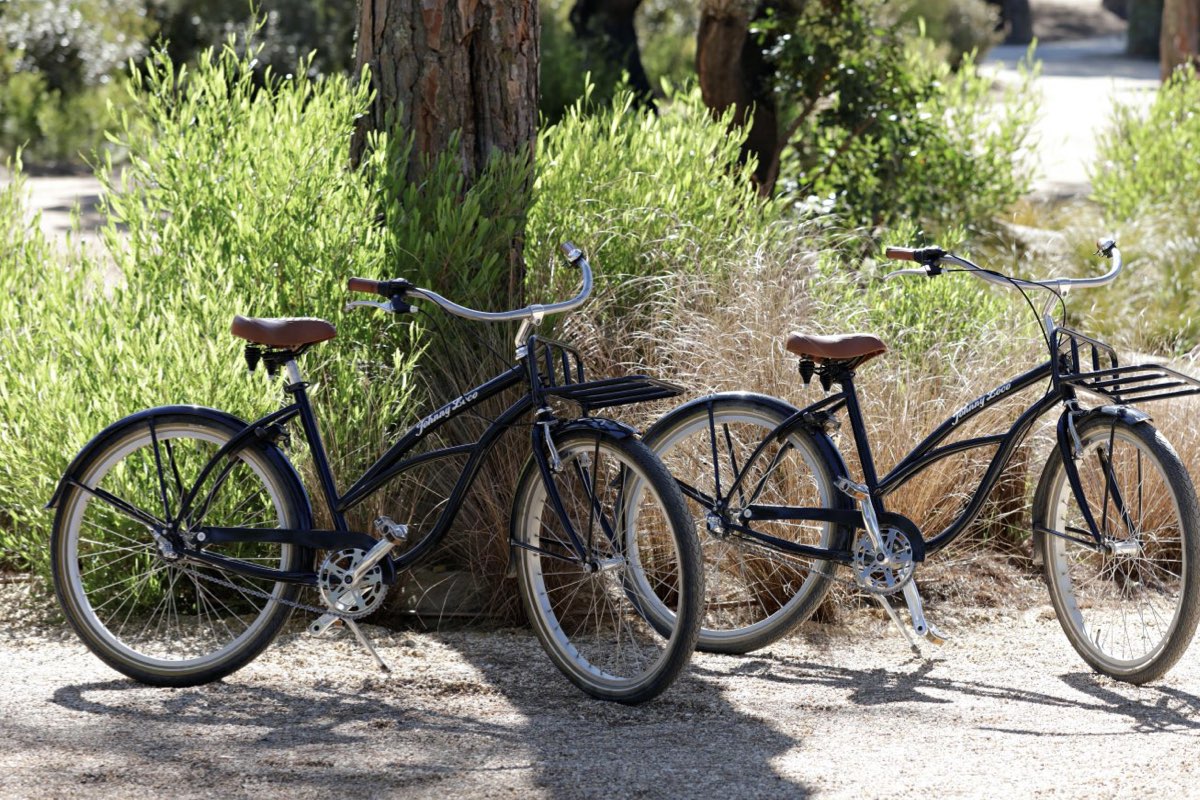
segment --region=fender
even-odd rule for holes
[[[516,551],[517,534],[515,529],[517,514],[516,504],[520,502],[519,487],[524,480],[530,464],[537,468],[551,489],[550,498],[556,512],[565,519],[567,515],[561,504],[561,499],[549,478],[550,467],[544,450],[545,439],[541,429],[535,426],[532,435],[532,454],[518,481],[518,494],[513,499],[514,506],[510,513],[509,550],[508,564],[505,573],[505,578],[515,578],[517,574],[517,564]],[[599,417],[583,417],[567,420],[560,420],[551,427],[552,436],[581,431],[601,431],[620,439],[638,438],[639,434],[635,428],[611,419]]]
[[[600,430],[621,439],[631,438],[639,438],[639,433],[635,428],[620,422],[611,419],[599,417],[583,417],[574,419],[561,421],[552,428],[554,435],[579,431]]]
[[[1135,424],[1152,421],[1152,417],[1147,413],[1139,409],[1123,405],[1103,405],[1090,410],[1084,414],[1083,418],[1100,415],[1113,416],[1131,424]]]
[[[826,432],[819,426],[800,416],[801,410],[785,401],[765,394],[749,392],[723,392],[709,395],[695,399],[683,404],[669,412],[649,427],[642,438],[653,451],[656,439],[679,418],[691,414],[698,406],[703,407],[715,400],[735,400],[760,405],[777,415],[781,422],[789,423],[783,428],[777,428],[772,435],[783,438],[796,429],[802,429],[814,444],[830,471],[832,479],[836,482],[839,477],[849,477],[849,471],[840,451]],[[853,511],[856,507],[850,498],[840,491],[834,491],[833,508]]]
[[[1119,419],[1131,425],[1149,423],[1152,419],[1150,415],[1139,409],[1123,405],[1105,405],[1090,409],[1078,416],[1077,425],[1097,417],[1105,416]],[[1047,500],[1041,495],[1049,490],[1049,486],[1043,486],[1043,480],[1039,479],[1033,502],[1031,520],[1031,533],[1032,561],[1036,566],[1042,563],[1041,556],[1045,534],[1036,530],[1037,526],[1045,524],[1045,520],[1039,517]],[[1070,453],[1062,451],[1060,443],[1060,452],[1065,461]],[[1064,412],[1059,425],[1066,424],[1061,421],[1068,412]],[[1064,445],[1069,448],[1072,443]]]
[[[120,434],[127,427],[141,423],[149,419],[174,415],[189,415],[203,418],[227,427],[236,432],[249,427],[247,422],[227,412],[205,407],[185,405],[177,405],[146,409],[112,423],[91,439],[75,456],[60,479],[52,496],[46,506],[47,509],[56,509],[70,479],[78,479],[83,470],[101,448],[113,437]],[[253,445],[264,448],[269,459],[294,481],[300,492],[308,521],[305,525],[311,525],[311,502],[306,489],[291,463],[274,444],[254,438]]]

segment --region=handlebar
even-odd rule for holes
[[[1114,264],[1104,275],[1081,278],[1062,277],[1033,281],[1007,277],[981,267],[965,259],[946,252],[939,247],[915,248],[887,247],[884,255],[892,260],[914,261],[923,265],[921,269],[903,269],[894,271],[884,276],[884,280],[904,275],[921,275],[931,277],[941,273],[944,267],[948,265],[959,267],[990,283],[1008,287],[1016,286],[1027,289],[1048,289],[1061,292],[1074,288],[1089,288],[1107,285],[1114,281],[1123,268],[1123,259],[1114,239],[1097,240],[1097,254],[1110,259]]]
[[[467,319],[489,322],[496,322],[522,320],[537,323],[546,315],[571,311],[582,305],[588,299],[593,287],[593,274],[589,263],[582,251],[570,242],[564,242],[560,249],[570,264],[582,270],[582,288],[576,296],[568,300],[545,305],[532,304],[523,308],[508,311],[490,312],[473,309],[456,303],[431,290],[418,287],[405,280],[378,281],[364,278],[353,277],[348,280],[347,287],[349,291],[379,294],[385,297],[419,298],[431,301],[448,312]],[[388,307],[388,303],[371,304],[383,308]]]

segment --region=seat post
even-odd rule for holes
[[[289,381],[289,385],[295,385],[302,384],[304,381],[296,360],[293,358],[287,361],[285,365]]]

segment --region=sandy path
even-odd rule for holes
[[[899,636],[864,611],[851,627],[813,628],[765,652],[742,658],[697,655],[690,673],[650,706],[628,708],[591,701],[566,683],[527,631],[420,634],[369,629],[395,672],[385,678],[350,640],[288,637],[247,668],[219,684],[184,690],[151,689],[124,680],[97,661],[72,637],[55,628],[6,625],[0,639],[0,795],[7,797],[438,797],[960,797],[1143,797],[1171,786],[1173,796],[1200,796],[1200,653],[1192,651],[1167,679],[1149,688],[1130,687],[1091,673],[1071,650],[1047,606],[1035,605],[1018,612],[937,610],[936,620],[955,637],[929,660],[913,658]]]
[[[1107,127],[1114,105],[1118,103],[1146,107],[1159,85],[1158,64],[1152,61],[1125,58],[1123,54],[1124,40],[1120,34],[1072,41],[1049,42],[1036,49],[1043,66],[1035,87],[1042,97],[1033,133],[1037,174],[1034,191],[1059,196],[1087,195],[1090,191],[1088,172],[1097,160],[1096,137]],[[1016,84],[1020,79],[1015,67],[1025,55],[1026,47],[1004,46],[990,51],[985,64],[1002,84]]]

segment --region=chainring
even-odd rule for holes
[[[881,528],[883,543],[882,558],[880,551],[875,548],[867,531],[859,531],[852,551],[855,582],[862,590],[872,594],[889,595],[901,590],[912,580],[917,564],[914,554],[913,544],[908,535],[897,527],[885,524]]]
[[[367,555],[363,549],[347,548],[332,553],[324,559],[317,573],[318,587],[322,600],[330,610],[357,617],[363,616],[376,610],[382,603],[387,593],[387,586],[383,581],[382,569],[378,564],[367,572],[357,585],[350,585],[351,575]]]

